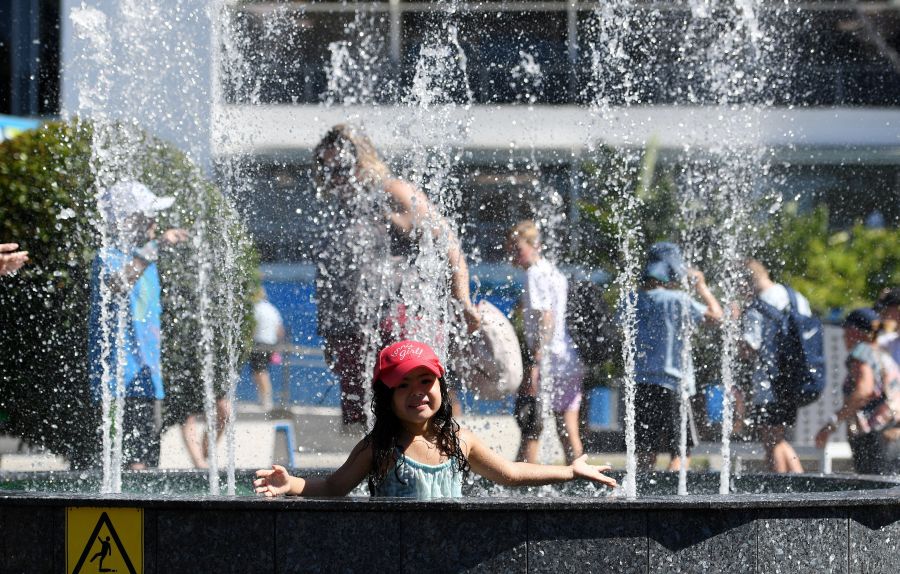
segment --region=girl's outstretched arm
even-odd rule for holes
[[[256,493],[268,497],[273,497],[281,495],[314,496],[345,496],[363,480],[368,473],[372,463],[372,452],[370,447],[364,444],[365,440],[358,443],[342,466],[325,478],[315,478],[307,479],[290,475],[285,468],[279,465],[273,465],[271,469],[261,469],[256,471],[257,478],[253,483]]]
[[[612,478],[601,473],[610,469],[610,466],[594,466],[586,463],[587,455],[580,456],[570,465],[543,465],[508,461],[487,447],[478,437],[468,430],[462,429],[460,439],[466,446],[469,463],[474,472],[496,483],[506,486],[524,486],[548,484],[569,481],[579,478],[591,480],[614,488],[618,483]]]

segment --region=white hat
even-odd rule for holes
[[[170,208],[176,199],[169,196],[160,197],[151,192],[144,184],[131,180],[119,182],[108,188],[101,194],[99,202],[101,208],[112,221],[120,221],[131,214],[141,213],[149,217],[155,216],[158,212]]]

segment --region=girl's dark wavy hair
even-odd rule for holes
[[[373,456],[372,466],[367,478],[370,494],[374,496],[380,486],[384,481],[389,471],[393,468],[397,478],[402,482],[398,469],[394,463],[399,439],[403,431],[402,423],[393,410],[392,404],[394,391],[379,380],[374,383],[374,394],[371,407],[375,422],[373,428],[365,437],[365,446],[371,445]],[[449,394],[445,380],[442,376],[439,380],[442,405],[431,419],[436,436],[436,442],[440,453],[455,461],[457,468],[466,478],[471,469],[459,441],[459,424],[453,419]]]

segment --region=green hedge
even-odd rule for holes
[[[234,211],[217,188],[205,180],[185,155],[170,145],[131,127],[113,126],[103,131],[105,143],[92,155],[93,124],[76,120],[67,123],[53,122],[0,144],[0,241],[16,241],[30,253],[31,263],[16,276],[0,279],[0,410],[7,416],[2,430],[69,457],[75,466],[92,465],[96,451],[99,409],[88,385],[87,332],[91,263],[100,242],[96,229],[95,172],[140,180],[158,195],[176,196],[176,204],[160,217],[160,228],[185,227],[195,238],[199,229],[205,229],[206,239],[202,248],[190,240],[161,253],[159,266],[163,293],[163,370],[167,391],[168,422],[178,422],[186,412],[199,408],[201,391],[197,286],[201,260],[206,262],[213,287],[210,314],[215,335],[213,352],[217,384],[221,389],[229,358],[224,346],[231,328],[242,361],[252,322],[252,295],[257,285],[258,257]],[[229,293],[237,296],[230,314],[226,303]],[[226,261],[225,244],[233,247],[231,261]],[[96,160],[111,151],[109,162]]]

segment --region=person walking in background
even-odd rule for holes
[[[432,318],[420,317],[417,306],[423,301],[440,300],[447,287],[470,332],[477,330],[481,317],[471,300],[468,267],[455,233],[424,193],[406,181],[393,177],[368,137],[349,125],[340,124],[330,129],[314,150],[316,191],[333,206],[333,214],[329,239],[320,255],[316,287],[319,334],[323,337],[326,361],[340,380],[342,419],[346,430],[352,425],[365,425],[365,367],[367,354],[382,347],[384,326],[392,325],[388,338],[410,333],[435,344],[448,345],[448,340],[440,341],[440,327]],[[430,244],[437,245],[440,269],[417,264],[418,258]],[[450,278],[449,286],[443,284],[444,271]],[[424,329],[414,326],[423,321]]]
[[[690,395],[695,393],[693,361],[687,356],[687,365],[683,363],[682,353],[687,321],[717,323],[723,319],[723,310],[707,285],[702,271],[686,268],[679,246],[668,242],[661,242],[651,245],[636,302],[635,371],[636,390],[635,403],[636,413],[635,424],[638,465],[641,470],[653,470],[658,452],[668,452],[671,456],[668,470],[678,470],[690,461],[680,461],[680,413],[682,382]],[[687,276],[702,301],[698,302],[681,289],[681,281]],[[694,445],[689,431],[688,436],[688,449]],[[687,411],[690,418],[689,404]]]
[[[254,319],[254,326],[253,337],[254,347],[250,355],[250,361],[251,377],[256,388],[259,402],[264,411],[272,411],[273,405],[272,384],[268,368],[273,354],[272,347],[282,341],[285,335],[283,320],[277,308],[269,302],[265,289],[261,286],[255,296],[253,311]]]
[[[842,406],[818,432],[815,437],[816,448],[824,448],[831,434],[846,422],[848,426],[848,436],[856,472],[863,474],[883,474],[887,469],[886,442],[882,426],[884,421],[876,422],[876,414],[885,401],[886,374],[896,370],[896,364],[886,369],[885,359],[890,359],[877,343],[880,320],[878,315],[872,308],[859,308],[849,313],[843,322],[845,346],[849,352],[846,362],[847,375],[842,388],[844,397]]]
[[[529,364],[516,398],[515,415],[522,434],[517,460],[538,463],[539,442],[542,426],[541,397],[548,397],[566,460],[569,464],[583,453],[579,424],[579,411],[582,399],[582,385],[584,370],[566,326],[567,280],[554,264],[542,257],[539,230],[534,222],[526,220],[519,223],[508,232],[507,247],[514,265],[525,270],[526,280],[521,302],[524,319],[526,346],[529,352]]]
[[[28,260],[28,251],[19,251],[19,244],[15,243],[0,243],[0,277],[12,274],[19,270]]]
[[[90,378],[93,389],[99,397],[102,384],[108,384],[110,393],[116,396],[117,378],[121,377],[124,388],[123,437],[123,462],[134,470],[158,465],[161,427],[160,401],[165,397],[160,361],[161,349],[160,329],[161,301],[160,281],[156,263],[160,245],[173,245],[188,239],[188,233],[182,229],[170,229],[158,234],[156,219],[159,212],[172,206],[176,198],[155,196],[144,184],[134,181],[122,181],[103,191],[98,204],[109,230],[110,246],[99,251],[93,262],[89,319],[89,338]],[[106,286],[111,294],[104,302],[101,286]],[[119,357],[124,357],[124,364],[119,364]]]
[[[778,364],[778,350],[775,345],[780,316],[790,307],[803,316],[811,316],[811,309],[806,297],[772,280],[767,269],[756,259],[748,259],[745,263],[747,275],[747,287],[752,295],[752,301],[742,316],[742,353],[751,365],[751,397],[753,426],[757,429],[766,452],[767,465],[770,471],[780,473],[800,473],[804,471],[798,456],[786,437],[788,429],[796,423],[799,406],[785,397],[779,397],[775,387]]]

